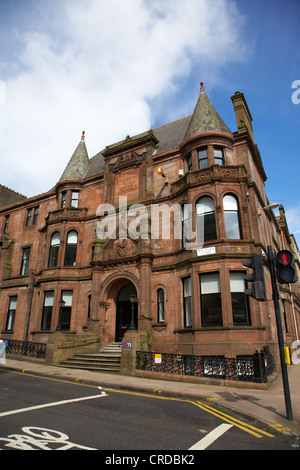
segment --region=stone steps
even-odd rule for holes
[[[62,367],[94,371],[114,373],[120,373],[121,355],[121,343],[111,343],[99,351],[99,353],[81,354],[74,355],[73,357],[61,362],[60,365]]]

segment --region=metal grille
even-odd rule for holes
[[[264,351],[261,353],[256,352],[253,356],[242,356],[235,358],[226,358],[223,356],[200,356],[169,354],[159,354],[155,353],[138,351],[136,357],[136,369],[141,370],[168,373],[204,377],[253,382],[265,382],[268,375],[273,372],[273,359],[271,354],[268,355],[268,360],[269,366],[266,368],[265,355]]]
[[[29,357],[41,359],[45,359],[46,355],[47,344],[43,343],[38,343],[22,341],[7,339],[6,353],[11,354],[15,354],[24,356]]]

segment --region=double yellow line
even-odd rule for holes
[[[239,420],[216,409],[210,406],[199,401],[189,401],[189,402],[207,412],[219,418],[228,423],[229,423],[258,438],[262,438],[264,436],[262,435],[273,438],[274,436],[271,434],[255,427],[251,425]]]

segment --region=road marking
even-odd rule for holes
[[[194,445],[190,448],[188,449],[195,451],[200,450],[204,450],[217,440],[220,437],[231,428],[234,426],[230,424],[223,423]]]
[[[212,407],[208,405],[198,402],[190,402],[213,415],[218,417],[223,420],[241,429],[246,432],[251,434],[258,438],[262,438],[262,434],[267,436],[273,438],[274,436],[262,430],[248,424],[235,418],[220,411],[219,411]]]
[[[83,397],[74,399],[66,400],[39,405],[18,409],[0,413],[0,418],[6,416],[32,411],[45,408],[63,405],[67,404],[72,403],[89,400],[103,397],[108,396],[105,392],[101,392],[101,394],[96,395],[87,397]]]

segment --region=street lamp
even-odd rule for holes
[[[130,295],[131,309],[131,320],[129,325],[128,330],[136,330],[136,326],[134,320],[134,306],[137,301],[137,296],[133,294],[134,295]]]
[[[62,311],[63,307],[64,307],[66,302],[61,298],[58,303],[59,303],[59,319],[58,324],[56,330],[57,331],[62,331],[61,323]]]

